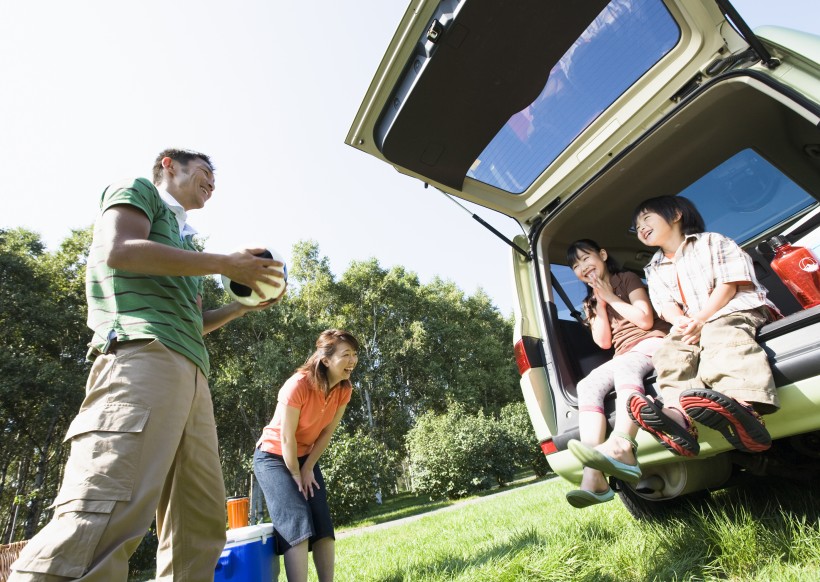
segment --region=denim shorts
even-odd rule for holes
[[[313,496],[306,499],[299,490],[284,461],[282,456],[256,449],[254,456],[254,472],[264,494],[274,531],[276,553],[281,554],[307,539],[311,549],[314,542],[326,537],[336,538],[327,500],[327,494],[323,477],[318,462],[314,467],[314,476],[320,486],[318,490],[314,488]],[[306,455],[298,459],[301,467],[307,458]]]

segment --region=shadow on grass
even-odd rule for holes
[[[656,580],[703,578],[751,579],[762,569],[774,564],[800,566],[804,561],[804,553],[816,554],[820,545],[820,532],[817,525],[820,518],[820,494],[803,485],[781,479],[762,479],[758,477],[748,483],[718,492],[686,508],[679,508],[666,522],[656,521],[645,523],[658,543],[646,568],[647,579]]]
[[[378,582],[401,582],[409,580],[437,578],[446,579],[451,579],[466,571],[475,570],[490,562],[503,559],[526,548],[533,548],[546,542],[533,530],[529,529],[518,533],[506,542],[495,545],[486,551],[467,559],[456,557],[444,557],[426,564],[416,564],[383,577],[377,578]]]

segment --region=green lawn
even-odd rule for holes
[[[733,489],[714,494],[711,502],[658,524],[634,520],[618,501],[585,510],[574,510],[563,498],[570,485],[562,480],[551,480],[441,513],[434,513],[404,525],[346,537],[338,541],[336,579],[342,581],[485,581],[542,580],[546,581],[743,580],[775,581],[780,580],[816,581],[820,575],[820,495],[811,494],[804,488],[780,485],[757,485],[755,489]]]
[[[429,512],[456,504],[459,501],[442,500],[432,501],[427,497],[409,492],[403,492],[396,495],[387,497],[381,505],[373,503],[364,516],[360,519],[335,528],[337,533],[349,530],[409,517]],[[513,489],[530,484],[537,479],[534,474],[527,472],[522,472],[515,477],[514,482],[503,487],[481,492],[466,499],[493,495],[499,492]]]

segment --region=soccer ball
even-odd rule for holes
[[[265,298],[263,298],[249,287],[231,280],[225,275],[221,276],[223,286],[227,292],[233,299],[242,304],[248,306],[256,306],[262,303],[277,299],[284,293],[287,280],[287,269],[284,259],[279,253],[274,250],[267,249],[262,253],[255,255],[264,258],[273,259],[283,263],[281,270],[285,273],[283,278],[274,278],[274,280],[280,284],[279,288],[272,285],[262,284],[260,287],[265,294]]]

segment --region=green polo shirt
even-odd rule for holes
[[[87,264],[86,289],[88,308],[88,324],[94,333],[91,345],[102,351],[112,335],[120,342],[143,339],[157,339],[167,347],[184,355],[196,364],[207,377],[209,370],[209,361],[202,334],[203,326],[202,314],[197,299],[202,293],[202,277],[148,275],[107,267],[98,238],[98,220]],[[126,204],[136,207],[147,216],[151,224],[148,240],[186,250],[196,251],[190,236],[180,237],[178,222],[173,213],[162,200],[155,186],[144,177],[112,185],[103,192],[100,205],[101,214],[111,206]]]

